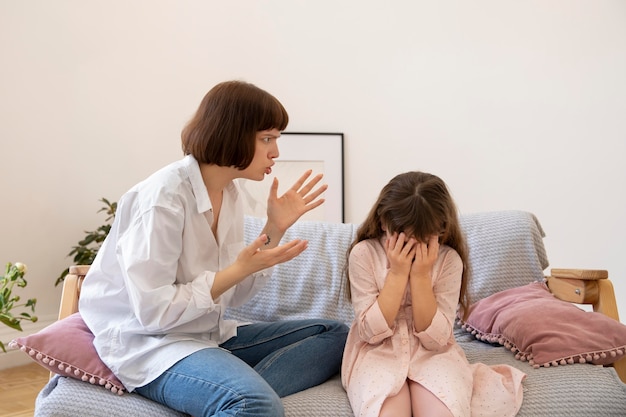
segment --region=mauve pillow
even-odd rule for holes
[[[103,386],[115,393],[122,394],[125,390],[124,386],[107,366],[102,362],[93,345],[94,336],[84,322],[79,312],[77,312],[48,326],[37,333],[12,340],[8,346],[18,348],[27,354],[38,363],[54,373]]]
[[[621,358],[626,350],[626,325],[599,313],[585,311],[573,304],[556,298],[544,282],[534,282],[527,285],[499,292],[481,300],[470,306],[467,320],[459,322],[465,330],[472,333],[477,339],[485,342],[503,345],[514,353],[517,359],[528,362],[536,368],[578,363],[590,363],[600,365],[608,365]]]

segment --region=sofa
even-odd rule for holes
[[[469,289],[472,300],[476,303],[533,285],[533,290],[549,291],[548,296],[560,302],[551,292],[563,292],[566,304],[588,316],[576,321],[591,319],[611,327],[598,332],[619,334],[614,346],[603,348],[596,353],[568,353],[566,357],[543,363],[536,362],[540,352],[531,352],[512,336],[496,326],[494,318],[521,299],[538,300],[535,296],[526,297],[515,295],[494,309],[493,303],[483,307],[481,317],[474,322],[458,322],[454,329],[455,338],[464,350],[469,361],[490,364],[508,364],[525,372],[524,399],[518,416],[626,416],[626,373],[624,367],[626,327],[617,320],[614,295],[605,271],[558,270],[555,276],[544,276],[548,261],[543,243],[544,231],[533,213],[513,210],[465,214],[461,215],[461,224],[468,241],[472,279]],[[296,238],[309,240],[309,246],[303,254],[287,263],[276,266],[271,282],[248,303],[227,312],[227,317],[244,321],[265,321],[322,317],[340,320],[348,324],[353,320],[353,310],[346,297],[344,269],[347,251],[359,225],[300,220],[284,236],[285,241]],[[177,416],[181,414],[133,393],[116,391],[106,384],[68,376],[67,372],[58,369],[36,399],[35,417],[66,416]],[[353,415],[339,374],[323,384],[283,398],[287,416],[336,417]],[[60,319],[76,311],[80,277],[86,270],[74,269],[66,279]],[[533,334],[540,324],[571,324],[572,318],[569,313],[545,316],[532,306],[529,317],[522,319],[531,326],[527,332]],[[247,242],[258,236],[263,224],[262,219],[247,216],[245,231]],[[28,346],[28,340],[18,341],[14,344],[38,360],[46,354]],[[588,301],[596,311],[589,311],[578,306]],[[548,343],[557,348],[572,342],[561,343],[557,340]],[[549,338],[558,332],[549,328],[545,332]],[[581,337],[586,340],[597,340],[593,334]],[[600,289],[593,287],[599,282],[603,283]],[[538,305],[551,304],[551,299]],[[479,320],[490,322],[484,326]]]

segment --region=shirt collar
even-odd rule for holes
[[[191,184],[194,195],[196,198],[196,204],[198,213],[204,213],[210,210],[212,206],[206,187],[203,180],[198,161],[191,155],[186,155],[183,161],[188,176]],[[227,194],[231,198],[235,199],[238,194],[238,190],[233,181],[224,188],[226,198]]]
[[[203,213],[209,211],[212,207],[201,173],[199,164],[195,158],[191,155],[186,155],[184,159],[184,165],[191,184],[194,195],[196,198],[196,202],[198,213]]]

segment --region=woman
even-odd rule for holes
[[[321,383],[338,372],[347,331],[345,324],[327,320],[304,320],[243,325],[222,318],[226,308],[245,303],[269,280],[272,266],[293,259],[306,249],[307,241],[296,240],[278,245],[286,230],[305,213],[321,205],[327,185],[317,186],[322,175],[312,177],[309,170],[282,196],[277,196],[278,180],[274,179],[268,199],[267,222],[260,236],[245,248],[243,240],[243,205],[236,179],[263,180],[279,155],[277,141],[288,122],[288,115],[278,99],[248,82],[231,81],[219,84],[209,91],[182,133],[183,159],[166,166],[132,188],[120,199],[112,228],[90,269],[81,290],[80,312],[94,335],[94,346],[103,360],[128,389],[174,409],[193,415],[282,416],[281,397]]]

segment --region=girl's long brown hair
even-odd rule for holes
[[[415,171],[411,171],[396,176],[382,189],[378,198],[365,220],[357,230],[357,236],[348,251],[348,258],[353,247],[358,243],[364,240],[381,238],[384,234],[382,226],[384,224],[390,233],[408,232],[421,241],[426,242],[431,235],[440,235],[439,242],[453,248],[460,256],[464,265],[461,284],[459,301],[462,313],[466,315],[470,302],[467,289],[470,272],[468,261],[468,250],[465,237],[460,226],[457,209],[455,204],[444,181],[435,175]],[[347,261],[346,265],[347,287],[347,294],[350,295],[350,280]]]

